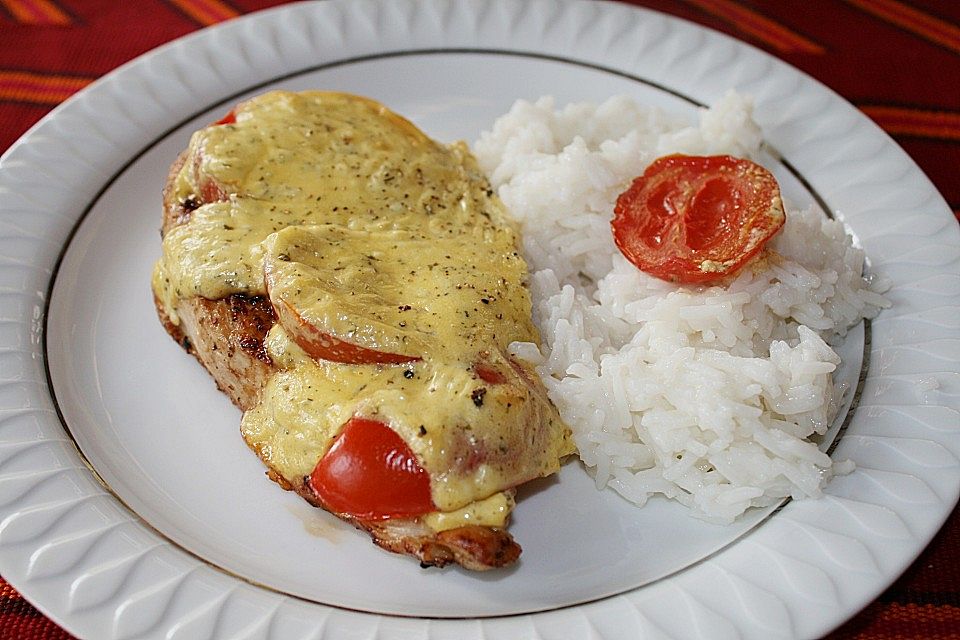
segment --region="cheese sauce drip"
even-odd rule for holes
[[[430,358],[402,365],[352,365],[315,360],[306,355],[277,324],[270,332],[266,344],[272,359],[282,369],[268,381],[261,403],[244,415],[241,428],[246,439],[270,465],[290,478],[308,476],[342,425],[355,414],[386,422],[401,436],[430,475],[433,503],[442,511],[453,510],[530,479],[556,472],[561,456],[570,454],[566,428],[547,398],[527,387],[521,377],[537,375],[522,365],[508,363],[501,355],[489,354],[485,365],[502,373],[505,382],[491,386],[475,376],[468,360],[452,362]],[[475,358],[477,352],[466,350],[465,358]]]
[[[355,414],[385,422],[404,439],[430,476],[433,502],[445,515],[426,520],[439,529],[460,521],[500,525],[514,503],[501,492],[527,480],[557,471],[561,458],[574,450],[568,432],[531,368],[504,355],[511,341],[537,341],[515,228],[464,144],[442,145],[431,140],[410,123],[373,101],[346,94],[273,92],[239,105],[232,123],[209,127],[194,134],[174,189],[179,203],[203,202],[184,223],[167,231],[153,280],[155,292],[174,323],[179,299],[195,296],[218,299],[231,294],[263,295],[293,311],[302,322],[359,347],[416,358],[407,364],[343,364],[310,358],[279,322],[271,330],[265,345],[277,370],[268,382],[258,406],[243,415],[243,436],[271,468],[290,480],[308,476],[343,426]]]

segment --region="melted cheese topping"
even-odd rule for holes
[[[288,479],[307,478],[343,426],[354,414],[383,421],[401,436],[430,475],[433,501],[445,515],[426,519],[440,529],[463,523],[502,524],[513,502],[498,492],[558,470],[560,459],[573,451],[569,434],[531,368],[503,356],[509,342],[537,340],[525,280],[527,272],[514,227],[463,143],[438,145],[405,120],[373,101],[343,94],[274,92],[242,104],[235,112],[235,123],[208,127],[193,135],[185,164],[176,180],[175,197],[182,202],[202,200],[203,194],[218,193],[225,201],[205,203],[191,213],[189,221],[167,231],[153,280],[154,289],[174,323],[179,299],[195,296],[218,299],[234,293],[265,295],[264,273],[270,274],[270,300],[287,305],[305,322],[337,338],[365,348],[421,358],[405,365],[352,365],[313,360],[278,323],[272,328],[265,345],[278,370],[268,382],[259,405],[243,415],[242,434],[268,465]],[[479,378],[475,368],[481,361],[501,378],[494,385]]]
[[[265,243],[265,267],[272,275],[271,299],[287,301],[308,323],[342,339],[369,349],[414,356],[428,355],[433,360],[455,360],[463,355],[464,345],[482,345],[503,349],[513,340],[536,340],[536,334],[529,315],[529,306],[516,304],[527,297],[523,282],[527,265],[515,250],[515,237],[511,229],[467,228],[463,234],[434,236],[419,229],[360,231],[337,225],[294,226],[275,233]]]
[[[470,504],[463,508],[449,512],[437,512],[429,514],[424,518],[425,523],[436,531],[443,531],[466,525],[504,526],[507,518],[515,505],[512,493],[500,492],[490,497]]]

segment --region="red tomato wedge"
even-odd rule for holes
[[[355,416],[345,424],[337,439],[312,472],[309,481],[311,487],[327,508],[336,513],[349,515],[361,520],[382,520],[392,518],[413,517],[436,510],[431,495],[429,475],[421,466],[405,442],[385,423]]]
[[[629,261],[643,271],[660,279],[682,284],[704,284],[737,272],[753,258],[784,224],[785,216],[778,183],[769,171],[752,161],[728,156],[697,156],[671,155],[656,160],[617,199],[611,224],[616,245]]]

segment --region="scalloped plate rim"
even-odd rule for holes
[[[162,46],[134,60],[94,83],[86,89],[59,106],[33,127],[0,158],[0,167],[6,168],[16,161],[21,161],[20,156],[31,152],[34,142],[42,140],[43,135],[49,127],[64,118],[64,114],[68,114],[82,106],[102,87],[106,87],[123,74],[134,75],[146,69],[146,65],[151,61],[155,61],[168,55],[173,56],[179,47],[183,47],[186,42],[197,44],[211,41],[220,28],[215,28],[188,35],[181,39]],[[960,491],[960,475],[954,466],[952,475],[938,479],[943,483],[939,488],[945,492],[940,509],[935,516],[927,521],[921,532],[917,533],[913,539],[914,545],[911,550],[910,560],[920,553],[933,534],[946,519],[957,499],[958,491]],[[833,612],[832,617],[822,620],[821,631],[841,621],[845,617],[855,612],[858,605],[864,604],[895,579],[899,572],[906,567],[901,556],[897,569],[885,571],[881,579],[876,581],[871,589],[865,591],[861,590],[854,605],[848,606],[839,612]],[[42,611],[62,623],[69,628],[77,621],[56,611],[56,606],[52,601],[49,593],[44,593],[43,588],[37,588],[35,584],[27,580],[22,583],[22,593]],[[719,41],[728,44],[732,41],[725,37],[709,32],[701,27],[638,8],[627,8],[626,11],[637,12],[633,15],[644,15],[649,21],[663,20],[673,29],[697,34],[710,33],[711,42]],[[242,25],[262,24],[270,22],[281,23],[281,15],[291,15],[297,11],[304,11],[304,5],[295,5],[291,6],[280,7],[249,15],[232,22],[237,23],[228,28],[240,29]],[[377,3],[366,2],[357,4],[362,8],[352,10],[350,19],[355,19],[364,11],[376,10]],[[860,115],[861,120],[857,123],[868,132],[867,139],[871,135],[876,137],[879,129],[867,120],[865,116]],[[915,169],[912,163],[898,147],[892,150],[893,155],[901,154],[901,158],[893,158],[894,164],[907,162],[907,173]],[[604,3],[596,3],[600,10],[591,8],[590,11],[609,12],[613,13],[623,11],[622,5],[608,5]],[[598,602],[574,608],[584,610],[588,609],[601,610],[615,605],[611,602]],[[757,56],[758,52],[754,51],[748,46],[738,43],[737,55],[748,55]],[[939,195],[934,190],[930,198],[935,206],[949,212]],[[477,4],[462,4],[457,6],[457,11],[478,12]],[[570,612],[548,612],[534,615],[530,617],[549,616],[554,613],[556,618],[563,618]],[[776,66],[782,76],[789,76],[798,72],[784,66]],[[646,599],[647,593],[638,599],[639,604],[631,605],[637,607],[636,613],[639,618],[645,618],[639,607]],[[700,566],[684,572],[683,579],[689,579],[690,573],[704,573],[704,569]],[[803,511],[803,506],[795,507],[796,503],[791,503],[785,512]],[[839,100],[839,105],[849,106],[837,97],[832,95],[831,106],[836,107]],[[281,602],[279,606],[292,606],[295,611],[303,608],[295,603]],[[543,3],[531,3],[530,6],[546,12]],[[362,614],[357,614],[361,618],[368,617],[389,619],[391,617]],[[932,187],[927,180],[925,184],[920,184],[919,189],[929,191]],[[552,8],[567,17],[575,12],[564,13],[567,8]],[[736,545],[740,547],[749,546],[756,542],[756,536],[750,536],[750,544]],[[0,511],[5,517],[4,524],[9,516],[7,508],[3,507]],[[951,452],[956,457],[957,443],[953,440]],[[429,3],[431,7],[446,6],[444,2]],[[642,588],[637,591],[663,591],[663,588],[654,589]],[[718,564],[714,561],[723,558],[709,559],[704,565]],[[243,585],[239,585],[240,591],[247,591],[250,587]],[[719,556],[726,557],[737,554],[722,552]],[[516,622],[514,629],[524,628],[521,622]],[[802,81],[810,83],[810,79],[800,74]],[[0,266],[0,275],[6,272],[5,266]],[[0,553],[6,553],[6,549],[0,543]],[[592,612],[583,611],[583,615],[588,618]],[[39,405],[46,405],[44,398],[40,398]],[[340,611],[346,615],[351,616],[354,612]],[[505,620],[509,627],[511,618],[500,619]],[[891,150],[884,148],[886,155],[890,154]],[[44,407],[40,406],[33,409],[42,411]],[[949,229],[943,234],[951,235]],[[308,605],[306,609],[311,609],[314,605]],[[813,86],[820,86],[814,80]],[[498,3],[499,7],[506,3]],[[20,588],[15,581],[14,586]],[[926,179],[922,176],[921,183]],[[616,600],[622,599],[619,595]],[[489,620],[498,620],[496,617]],[[885,138],[885,133],[880,135]],[[522,620],[523,616],[516,619]],[[654,623],[653,628],[658,628]],[[2,205],[0,210],[4,210]]]

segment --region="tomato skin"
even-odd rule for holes
[[[225,202],[229,200],[229,196],[225,190],[214,180],[205,178],[200,180],[200,198],[203,203]]]
[[[506,383],[507,379],[506,376],[500,371],[488,364],[481,362],[477,362],[473,367],[474,372],[477,377],[488,384],[494,385]]]
[[[219,125],[234,124],[236,121],[236,115],[234,110],[230,110],[226,115],[219,120],[214,123],[214,125]]]
[[[200,202],[205,203],[224,202],[229,200],[229,194],[225,187],[209,176],[204,175],[201,169],[202,164],[203,152],[196,154],[193,164],[193,174],[194,180],[198,187]],[[233,124],[236,122],[236,115],[234,110],[231,110],[223,117],[209,126],[217,126]]]
[[[611,224],[615,242],[623,255],[642,271],[661,279],[680,284],[705,284],[735,273],[748,263],[783,226],[785,218],[779,187],[773,175],[763,167],[751,161],[730,156],[697,156],[671,155],[656,160],[617,199]]]
[[[384,422],[355,416],[346,423],[333,445],[318,463],[309,478],[309,484],[328,510],[366,521],[418,516],[436,510],[431,495],[429,475],[421,466],[405,442]]]
[[[203,153],[201,152],[195,156],[192,166],[193,180],[198,187],[200,202],[204,204],[219,202],[224,202],[229,200],[229,194],[223,186],[211,177],[202,171]]]

